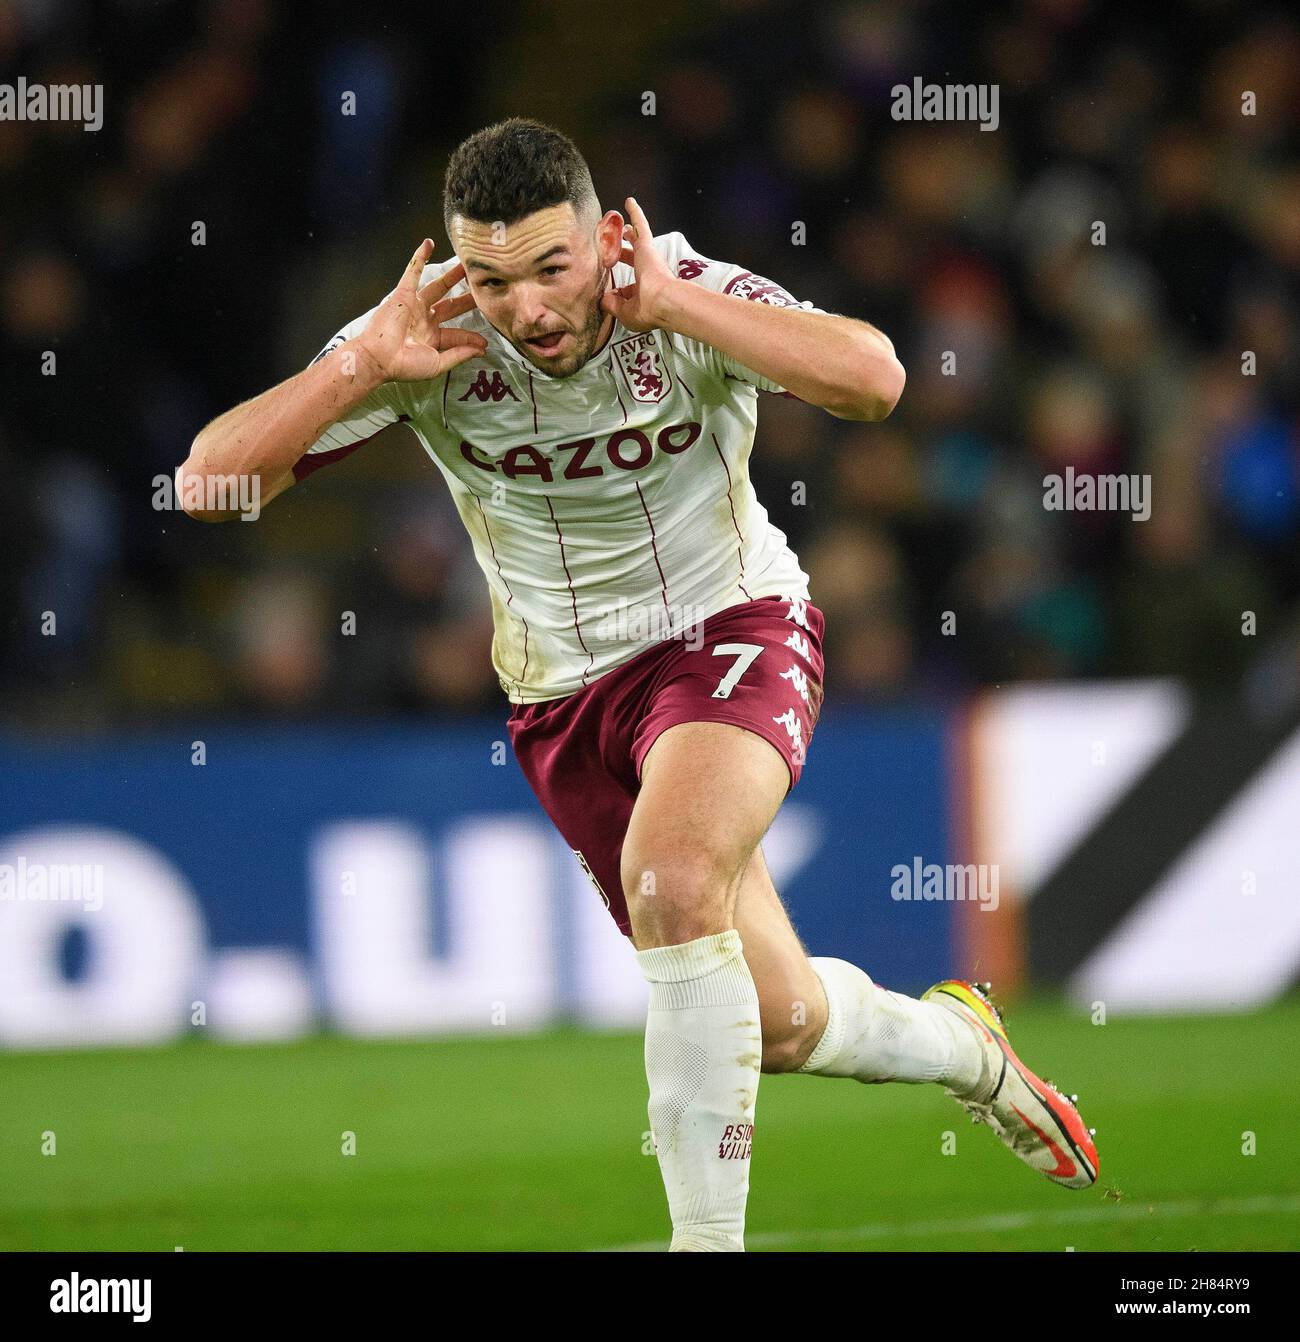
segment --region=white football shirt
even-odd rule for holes
[[[758,390],[784,390],[704,343],[661,330],[638,335],[617,322],[605,346],[569,378],[552,378],[531,364],[475,309],[448,323],[482,333],[487,353],[431,381],[385,383],[324,433],[297,465],[298,478],[350,452],[392,422],[407,421],[446,480],[488,584],[494,620],[493,663],[509,700],[525,704],[571,694],[661,638],[686,635],[697,622],[731,606],[763,596],[808,597],[807,575],[756,497],[747,472],[756,424]],[[680,278],[753,301],[823,311],[738,266],[701,257],[679,232],[657,236],[653,244]],[[364,330],[369,312],[343,327],[317,358]],[[612,272],[619,287],[634,281],[633,267],[621,262]],[[455,264],[454,258],[425,267],[422,285]],[[450,294],[467,292],[464,280]]]

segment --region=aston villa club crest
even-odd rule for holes
[[[613,347],[625,382],[633,400],[644,403],[659,403],[667,397],[672,387],[671,375],[652,332],[646,332],[619,342]]]

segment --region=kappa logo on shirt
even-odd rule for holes
[[[634,400],[643,403],[658,403],[664,400],[672,389],[672,378],[661,356],[653,332],[646,332],[618,342],[613,347],[626,383]]]
[[[494,369],[490,380],[486,369],[480,369],[464,394],[457,398],[462,403],[474,395],[480,403],[490,401],[497,404],[507,396],[516,401],[520,400],[502,377],[500,371]]]
[[[755,301],[778,307],[796,307],[801,306],[789,292],[768,279],[746,272],[732,280],[726,287],[724,293],[751,301]]]

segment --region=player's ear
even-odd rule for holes
[[[596,246],[600,265],[604,269],[611,269],[620,259],[622,247],[622,232],[625,222],[622,215],[616,210],[609,210],[599,219],[596,230]]]

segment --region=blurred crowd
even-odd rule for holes
[[[421,236],[441,236],[440,179],[448,150],[469,130],[513,113],[557,123],[585,150],[606,208],[634,192],[659,230],[680,229],[702,255],[740,262],[823,308],[868,319],[890,334],[909,373],[903,402],[883,425],[848,424],[782,398],[763,397],[751,469],[761,499],[801,556],[826,619],[830,701],[902,701],[1024,679],[1175,674],[1208,691],[1231,688],[1300,608],[1300,25],[1285,9],[1206,0],[1163,6],[1040,0],[1004,5],[736,0],[662,4],[631,26],[590,5],[489,0],[447,25],[400,6],[379,21],[349,8],[238,0],[201,5],[0,1],[0,82],[102,83],[106,123],[95,135],[69,124],[0,121],[0,702],[6,721],[55,726],[160,722],[197,711],[269,717],[499,709],[486,592],[436,470],[391,434],[291,492],[256,523],[207,527],[154,507],[156,476],[170,474],[205,421],[306,364],[340,325],[376,302]],[[923,81],[997,84],[1000,123],[893,121],[891,88]],[[1044,475],[1149,475],[1152,515],[1044,509]],[[340,115],[343,92],[356,92],[356,116]]]

